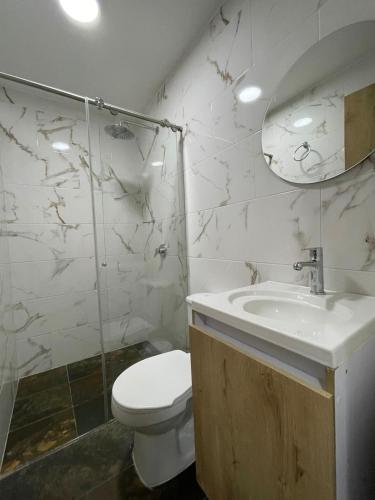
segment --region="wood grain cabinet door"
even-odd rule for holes
[[[198,480],[210,500],[335,500],[334,400],[330,393],[312,387],[289,374],[247,354],[236,348],[194,327],[190,327],[197,475]]]

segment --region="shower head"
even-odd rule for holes
[[[106,125],[104,128],[105,132],[113,138],[116,139],[130,140],[134,138],[134,135],[132,131],[122,122],[116,124]]]

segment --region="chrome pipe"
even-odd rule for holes
[[[169,128],[175,132],[182,132],[182,127],[170,122],[166,119],[162,120],[124,108],[107,103],[101,97],[91,98],[83,96],[44,84],[6,73],[0,72],[0,78],[31,87],[68,98],[74,100],[85,103],[87,101],[90,105],[94,105],[99,109],[106,109],[112,112],[123,114],[135,118],[150,122],[158,125],[164,128]]]

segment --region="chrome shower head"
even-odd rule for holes
[[[130,140],[134,138],[134,135],[132,131],[122,122],[116,124],[106,125],[104,128],[105,132],[113,138],[116,139]]]

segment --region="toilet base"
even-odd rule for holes
[[[133,461],[135,469],[142,483],[149,488],[152,488],[162,484],[172,479],[192,464],[195,460],[194,433],[193,419],[192,417],[181,427],[172,429],[162,434],[145,434],[136,431],[134,435]]]

